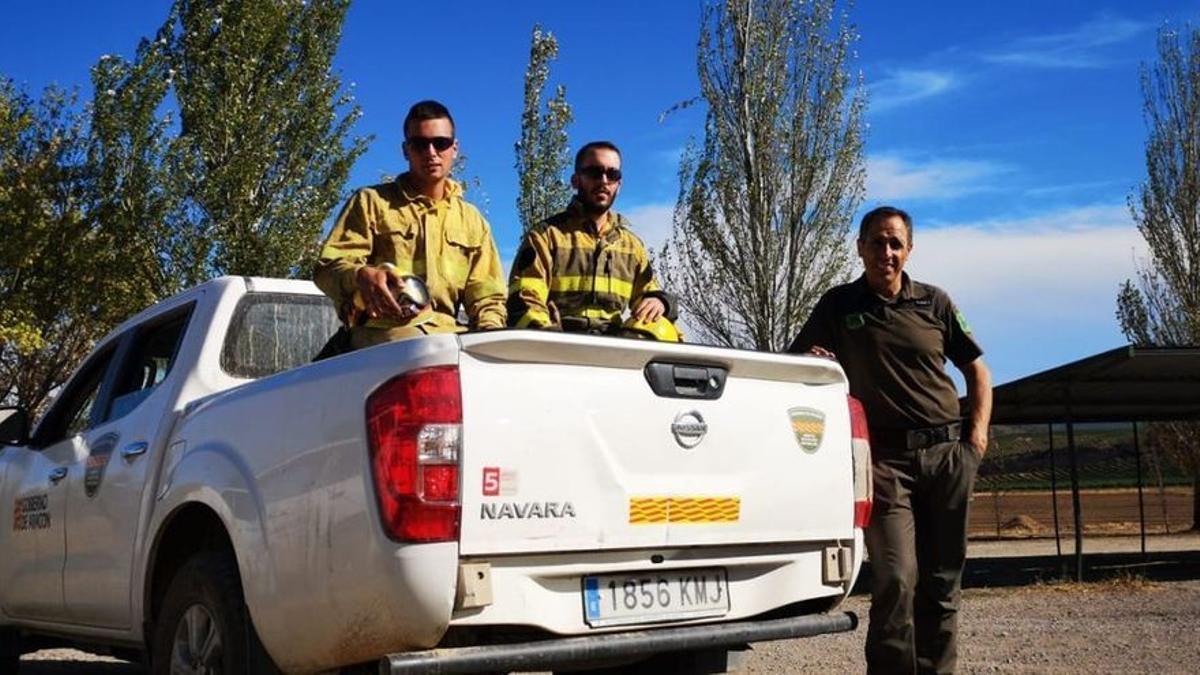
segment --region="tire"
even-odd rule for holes
[[[19,661],[21,654],[19,632],[9,629],[0,629],[0,675],[15,675],[19,667]]]
[[[217,675],[278,673],[258,639],[245,605],[236,563],[231,554],[220,552],[201,552],[182,565],[168,586],[158,619],[154,625],[150,652],[151,670],[154,675],[168,675],[186,673],[203,673]]]

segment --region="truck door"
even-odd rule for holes
[[[80,459],[86,455],[86,432],[95,425],[97,404],[105,397],[115,350],[110,346],[99,351],[75,374],[38,425],[29,447],[11,447],[4,450],[10,464],[6,480],[4,508],[12,508],[10,527],[0,528],[0,576],[5,582],[2,598],[5,613],[12,617],[61,621],[64,617],[63,573],[65,552],[67,478],[79,468]]]
[[[147,489],[148,470],[170,431],[175,387],[168,386],[175,378],[168,379],[193,305],[189,305],[157,316],[125,333],[117,356],[111,393],[97,414],[97,424],[86,432],[86,452],[80,466],[64,481],[67,504],[66,559],[63,581],[68,618],[71,622],[111,628],[131,627],[132,562],[144,501],[154,497]]]

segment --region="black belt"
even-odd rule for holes
[[[914,450],[928,447],[940,443],[959,440],[961,436],[962,426],[958,421],[944,425],[926,428],[905,430],[901,429],[890,429],[870,428],[870,438],[872,445],[881,449],[888,448]]]

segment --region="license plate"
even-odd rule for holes
[[[583,577],[583,595],[586,623],[593,627],[671,621],[724,615],[729,611],[730,603],[726,570],[722,568],[709,568],[588,576]]]

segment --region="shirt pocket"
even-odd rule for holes
[[[415,222],[398,219],[386,219],[380,226],[376,234],[377,242],[372,252],[372,259],[375,264],[389,262],[395,265],[399,274],[412,274],[419,227]]]
[[[471,263],[476,260],[483,243],[483,235],[482,228],[473,228],[462,222],[446,224],[443,229],[445,242],[444,253],[439,262],[443,277],[457,290],[461,289],[465,286]]]

